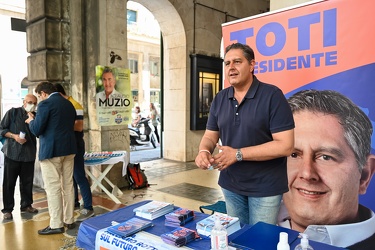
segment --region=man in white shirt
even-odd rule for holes
[[[289,192],[283,194],[283,205],[279,215],[279,225],[307,234],[309,239],[348,249],[375,249],[375,216],[373,211],[359,204],[359,194],[365,194],[375,170],[375,156],[370,153],[371,147],[371,137],[373,129],[370,121],[366,114],[347,98],[338,92],[326,90],[324,91],[307,90],[296,93],[288,99],[293,113],[295,124],[295,148],[287,163]]]
[[[111,68],[107,67],[103,70],[102,77],[102,82],[104,89],[104,91],[98,92],[96,95],[96,101],[99,106],[99,107],[103,108],[104,107],[120,107],[124,106],[124,95],[116,90],[115,88],[116,82],[116,77]]]

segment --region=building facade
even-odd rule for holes
[[[134,94],[138,102],[157,100],[161,103],[161,111],[163,115],[162,147],[163,157],[167,159],[186,162],[195,160],[199,143],[204,131],[190,131],[190,55],[197,54],[220,58],[221,49],[221,24],[227,22],[251,16],[304,1],[283,1],[283,6],[278,1],[260,0],[253,1],[241,0],[214,1],[210,0],[191,1],[181,0],[136,0],[132,2],[142,5],[152,14],[159,24],[161,36],[160,43],[162,50],[152,49],[143,49],[142,57],[139,52],[140,44],[136,50],[129,42],[137,35],[129,33],[134,27],[128,23],[128,2],[121,0],[26,0],[27,48],[30,55],[28,59],[28,76],[29,90],[31,91],[39,81],[44,80],[63,83],[70,94],[85,107],[85,139],[88,151],[129,150],[129,134],[126,126],[98,126],[95,105],[95,65],[103,65],[130,68],[142,67],[142,73],[132,74],[132,82],[141,83],[134,87]],[[122,60],[111,61],[111,52],[120,56]],[[157,88],[157,81],[160,85],[160,92],[157,94],[151,91]],[[143,87],[145,82],[152,82],[148,90]],[[121,168],[113,176],[120,176]]]

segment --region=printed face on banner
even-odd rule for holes
[[[103,66],[96,66],[96,106],[99,126],[126,125],[131,121],[131,112],[132,102],[130,82],[130,70],[126,69]]]

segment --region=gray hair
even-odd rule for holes
[[[353,150],[360,173],[366,164],[368,155],[370,154],[371,148],[371,137],[373,130],[371,122],[367,115],[355,104],[349,99],[343,95],[335,91],[329,90],[304,90],[296,93],[287,100],[293,113],[296,113],[300,111],[309,111],[318,113],[322,113],[335,116],[339,121],[344,131],[344,137],[349,146]]]

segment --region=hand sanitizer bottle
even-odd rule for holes
[[[296,246],[295,249],[296,250],[313,250],[313,249],[309,244],[308,238],[307,234],[300,233],[301,237],[302,237],[301,239],[301,243]]]
[[[277,245],[277,250],[290,250],[290,247],[288,243],[288,234],[285,232],[280,232],[279,239],[279,243]]]
[[[215,225],[213,228],[211,232],[211,250],[227,250],[228,248],[228,236],[226,228],[222,225],[221,225],[219,217],[218,219],[217,217],[215,221]]]

